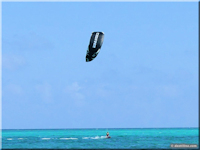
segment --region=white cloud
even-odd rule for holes
[[[81,91],[82,87],[76,82],[72,83],[72,84],[67,86],[64,90],[65,93],[70,96],[70,97],[73,101],[76,106],[80,107],[85,106],[86,102],[85,101],[85,97],[83,93]]]
[[[65,88],[65,92],[70,93],[78,92],[81,88],[78,84],[79,83],[75,82]]]
[[[34,49],[34,52],[37,51],[51,50],[55,47],[54,46],[50,40],[42,35],[39,34],[34,32],[28,32],[25,34],[16,34],[15,37],[9,39],[9,40],[4,38],[3,42],[4,44],[4,50],[9,49],[13,49],[21,52],[22,51],[33,51]]]
[[[2,58],[2,67],[6,69],[13,70],[14,70],[20,67],[21,65],[22,67],[25,63],[25,59],[21,56],[13,55],[3,55]]]
[[[9,94],[14,95],[12,94],[17,95],[22,95],[23,94],[23,90],[21,86],[16,84],[9,84],[5,86],[5,92],[6,90]]]
[[[96,88],[95,92],[96,96],[103,98],[106,98],[111,96],[112,97],[114,97],[112,96],[116,94],[114,92],[113,89],[116,89],[115,87],[113,88],[112,85],[107,84],[103,83],[102,83],[100,84],[96,87]],[[120,87],[116,87],[118,88]]]
[[[36,85],[36,87],[35,87],[37,91],[40,95],[43,101],[47,103],[51,103],[53,101],[52,94],[52,86],[48,83],[45,83],[41,84]]]
[[[181,93],[180,88],[177,87],[179,86],[173,85],[163,85],[165,86],[158,87],[158,91],[164,95],[164,96],[171,97],[176,97],[180,95]]]

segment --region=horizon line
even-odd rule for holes
[[[25,129],[0,129],[3,130],[59,130],[74,129],[170,129],[185,128],[200,128],[198,127],[155,127],[157,128],[153,127],[143,127],[139,128],[41,128],[33,129],[29,128]]]

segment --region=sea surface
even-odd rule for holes
[[[95,148],[102,149],[118,149],[116,148],[124,149],[128,148],[129,149],[154,149],[158,148],[169,149],[171,144],[198,144],[199,147],[199,128],[149,128],[151,129],[143,128],[137,129],[45,129],[35,130],[37,129],[31,130],[2,130],[2,148],[45,148],[56,149],[58,148],[69,149],[73,148],[78,149],[91,149]],[[110,139],[106,138],[106,132],[109,132],[111,137]]]

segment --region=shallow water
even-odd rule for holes
[[[86,148],[121,148],[137,149],[145,148],[143,149],[156,148],[170,148],[170,144],[174,143],[178,144],[198,144],[199,133],[198,128],[161,128],[157,129],[63,129],[41,130],[2,130],[2,148]],[[107,140],[106,135],[107,130],[110,134],[111,138]]]

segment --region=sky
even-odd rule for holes
[[[198,127],[199,102],[198,95],[198,2],[193,2],[2,2],[2,129],[42,129],[65,128],[160,128],[183,127]],[[97,57],[92,62],[86,62],[85,57],[91,34],[95,31],[102,31],[105,35],[102,47]]]

